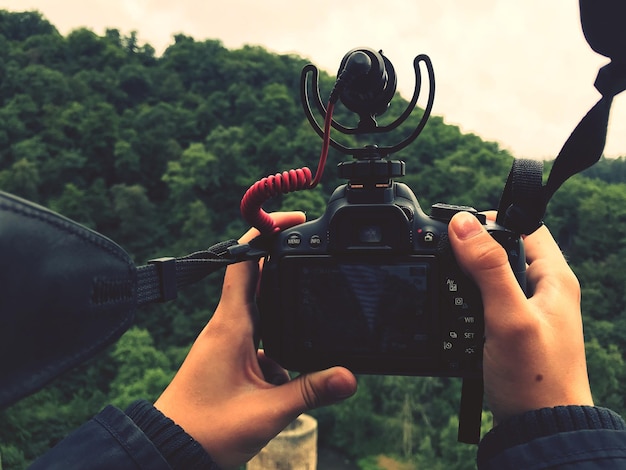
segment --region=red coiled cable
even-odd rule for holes
[[[257,228],[262,234],[277,233],[280,229],[262,208],[264,202],[275,196],[305,189],[313,189],[321,179],[328,154],[330,139],[330,133],[334,104],[332,100],[328,105],[325,118],[323,144],[315,178],[312,178],[312,173],[308,167],[287,171],[263,178],[250,187],[244,195],[240,204],[240,211],[243,217],[251,226]]]
[[[312,174],[309,168],[305,167],[300,169],[287,171],[264,178],[257,182],[247,190],[241,202],[240,207],[241,214],[248,223],[259,230],[262,233],[274,233],[279,231],[279,227],[275,224],[267,212],[264,211],[261,207],[264,202],[274,196],[300,190],[310,187],[312,178]]]

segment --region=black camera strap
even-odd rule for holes
[[[530,234],[540,226],[549,200],[563,183],[572,176],[590,167],[598,161],[602,155],[605,144],[610,110],[614,97],[626,89],[626,30],[623,24],[626,19],[626,3],[619,0],[615,0],[596,3],[592,0],[579,0],[582,29],[586,39],[594,51],[612,60],[599,70],[594,86],[601,93],[601,98],[583,118],[570,135],[556,158],[545,186],[541,185],[542,163],[530,160],[515,160],[503,193],[498,210],[498,223],[520,234]]]
[[[206,250],[199,251],[180,258],[167,257],[150,260],[147,265],[137,267],[137,305],[141,306],[149,303],[164,302],[175,299],[179,289],[196,282],[210,274],[228,265],[249,260],[258,260],[267,255],[268,251],[259,246],[264,239],[259,237],[249,244],[240,244],[234,239],[221,242],[214,245]]]
[[[600,70],[595,86],[604,95],[597,103],[583,118],[568,138],[555,160],[546,184],[542,185],[543,173],[543,162],[529,159],[518,159],[514,161],[499,203],[497,223],[517,233],[528,235],[540,227],[549,201],[561,185],[572,176],[592,166],[601,158],[605,145],[609,116],[613,97],[626,89],[626,62],[622,64],[611,63]]]

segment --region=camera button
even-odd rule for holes
[[[462,211],[471,213],[475,215],[478,214],[475,208],[468,206],[455,205],[453,204],[438,203],[431,206],[431,217],[439,220],[450,221],[453,216],[457,213]]]
[[[285,240],[286,245],[289,247],[295,248],[300,246],[302,240],[300,234],[296,233],[291,233],[293,234],[288,235],[286,239]]]
[[[320,236],[318,235],[312,235],[309,240],[309,246],[312,248],[318,248],[321,246],[322,242],[322,240]]]
[[[473,326],[478,324],[478,321],[475,315],[468,314],[470,315],[464,315],[459,317],[458,320],[460,324],[468,326]]]
[[[425,244],[430,245],[437,243],[438,239],[438,235],[435,231],[427,229],[418,229],[417,232],[420,241]]]

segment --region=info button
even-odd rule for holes
[[[321,246],[322,242],[322,240],[320,236],[318,235],[312,235],[309,240],[309,246],[312,248],[318,248]]]

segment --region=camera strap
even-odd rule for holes
[[[150,260],[148,264],[137,268],[137,305],[141,306],[149,303],[164,302],[175,299],[179,289],[196,282],[223,267],[243,261],[258,260],[268,254],[267,250],[259,246],[264,237],[258,237],[248,244],[240,244],[233,239],[220,242],[205,250],[196,252],[180,258],[167,257]]]
[[[612,62],[600,70],[595,86],[604,95],[583,118],[568,138],[555,160],[546,184],[542,185],[543,175],[543,162],[529,159],[518,159],[514,161],[501,197],[498,209],[497,223],[519,234],[529,235],[542,225],[543,218],[550,199],[566,180],[572,176],[592,166],[601,158],[605,145],[609,116],[613,97],[626,89],[626,63],[617,65]]]
[[[545,186],[542,185],[542,162],[528,160],[518,160],[514,162],[499,204],[497,223],[520,234],[530,234],[540,226],[549,200],[564,182],[572,176],[590,167],[598,161],[602,155],[605,144],[610,110],[614,97],[626,89],[626,29],[624,25],[626,18],[626,4],[621,0],[609,0],[599,3],[594,0],[579,0],[581,24],[586,40],[594,51],[612,60],[600,69],[594,84],[595,88],[600,92],[601,98],[583,118],[570,135],[556,158]]]

